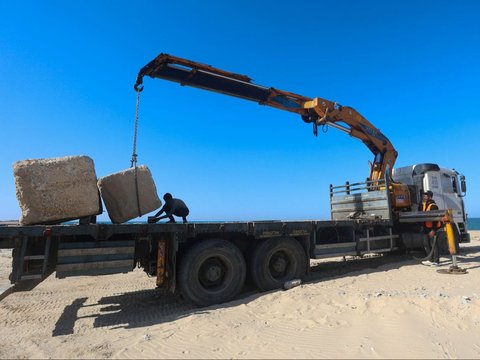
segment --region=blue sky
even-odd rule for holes
[[[0,119],[2,126],[0,172],[0,219],[16,219],[21,214],[15,195],[12,164],[19,160],[88,154],[94,160],[98,178],[128,168],[131,156],[136,94],[132,87],[139,69],[162,52],[204,63],[226,70],[250,76],[256,83],[312,97],[318,96],[354,107],[390,138],[399,153],[396,166],[430,162],[456,169],[466,175],[469,187],[466,199],[467,212],[473,217],[480,217],[479,106],[480,58],[480,1],[474,1],[202,1],[4,1],[0,2]],[[167,191],[185,200],[190,207],[192,220],[329,219],[328,187],[330,183],[365,180],[373,156],[362,143],[334,129],[314,138],[311,128],[296,115],[242,100],[146,77],[141,99],[138,140],[139,164],[146,164],[152,172],[160,196]]]

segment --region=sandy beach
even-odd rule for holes
[[[363,259],[352,258],[315,261],[311,273],[304,284],[287,291],[282,290],[262,293],[249,289],[232,302],[199,309],[181,298],[156,290],[155,281],[139,270],[127,274],[59,279],[52,276],[31,291],[11,294],[0,302],[0,358],[480,358],[480,231],[472,231],[472,243],[462,245],[463,252],[458,258],[462,267],[469,271],[464,275],[445,275],[436,272],[436,268],[423,266],[410,255],[393,255]],[[11,260],[10,251],[0,250],[0,285],[6,284]],[[441,269],[451,265],[450,258],[443,257]]]

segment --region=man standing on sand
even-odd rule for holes
[[[423,230],[426,235],[424,238],[424,247],[427,254],[427,260],[421,263],[427,266],[435,266],[439,265],[439,245],[437,240],[436,242],[436,233],[438,229],[442,226],[442,222],[425,222],[423,226]],[[423,193],[422,204],[419,205],[419,211],[425,211],[438,210],[438,207],[433,199],[433,195],[432,191],[427,191]]]
[[[160,220],[168,217],[169,219],[168,223],[174,223],[176,222],[173,215],[183,218],[183,223],[188,223],[186,218],[189,214],[189,210],[185,203],[180,199],[173,198],[170,193],[166,193],[163,197],[165,204],[159,212],[152,217],[148,217],[148,223],[155,223]],[[159,217],[165,211],[166,215]]]

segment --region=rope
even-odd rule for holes
[[[143,89],[143,87],[137,89],[136,110],[134,126],[133,151],[132,152],[131,165],[134,169],[134,177],[135,183],[136,197],[138,217],[141,217],[142,215],[140,207],[139,190],[138,186],[137,165],[137,157],[136,150],[137,142],[138,124],[139,112],[140,94]]]

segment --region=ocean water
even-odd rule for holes
[[[467,227],[468,230],[480,230],[480,218],[468,218]]]

